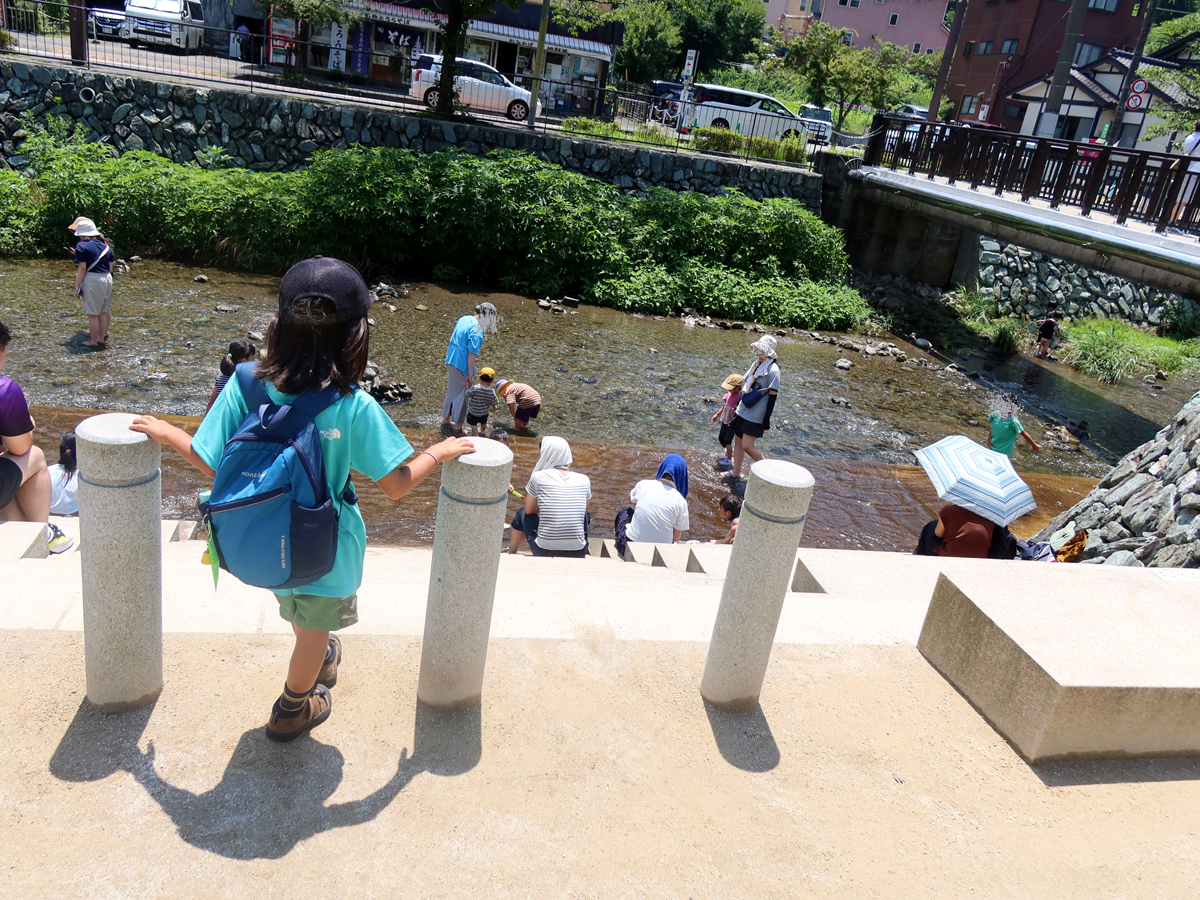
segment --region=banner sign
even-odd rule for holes
[[[401,27],[397,25],[380,23],[376,22],[374,26],[374,42],[377,47],[384,44],[392,46],[393,51],[407,50],[414,63],[420,55],[425,52],[425,33]]]
[[[351,37],[351,50],[350,67],[351,71],[363,74],[367,74],[369,70],[371,34],[370,26],[354,26]]]
[[[347,62],[346,54],[349,26],[343,23],[333,22],[331,26],[330,37],[330,49],[328,67],[332,70],[346,71]]]

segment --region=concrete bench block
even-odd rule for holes
[[[1030,763],[1067,759],[1200,755],[1200,596],[1190,584],[1159,579],[1151,570],[1120,569],[1121,577],[1097,567],[999,562],[994,573],[975,571],[939,576],[918,642],[918,649]]]
[[[161,527],[162,543],[166,543],[190,541],[194,539],[199,527],[199,523],[195,521],[183,520],[162,520]]]
[[[47,558],[49,554],[45,523],[15,521],[0,521],[0,562],[11,562],[21,559],[35,558],[40,559]]]
[[[616,548],[615,539],[601,539],[599,552],[595,554],[602,558],[617,560],[620,558]]]
[[[706,574],[718,577],[723,577],[727,571],[732,550],[732,545],[712,544],[689,545],[690,558],[687,567],[687,572]]]
[[[669,544],[655,544],[651,566],[686,572],[691,556],[691,551],[687,545]]]
[[[655,544],[644,542],[637,542],[629,541],[626,545],[626,550],[624,558],[626,562],[633,562],[641,565],[652,566],[654,557]]]
[[[799,593],[827,593],[810,571],[801,558],[797,557],[790,590]]]

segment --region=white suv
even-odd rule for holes
[[[491,66],[470,59],[458,58],[455,85],[459,101],[474,111],[482,110],[501,113],[515,121],[524,121],[527,117],[531,95],[529,91],[515,85]],[[442,57],[438,55],[422,56],[414,70],[410,93],[432,108],[436,106],[439,98]],[[537,115],[541,115],[542,109],[540,99],[535,110]]]
[[[730,129],[749,137],[786,138],[798,138],[806,140],[807,129],[805,123],[781,102],[770,96],[720,85],[695,84],[686,100],[680,101],[679,130],[686,134],[693,128],[707,128]]]
[[[814,142],[819,144],[830,143],[833,134],[832,113],[828,107],[817,107],[807,103],[799,110],[799,115],[808,127]]]

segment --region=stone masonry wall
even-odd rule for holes
[[[1080,503],[1053,519],[1036,538],[1059,548],[1083,531],[1087,534],[1080,558],[1082,562],[1138,566],[1195,568],[1200,565],[1200,394],[1196,394],[1155,438],[1127,454]]]
[[[147,150],[178,162],[210,166],[210,152],[220,147],[240,167],[277,172],[304,165],[313,152],[356,144],[434,152],[451,147],[477,156],[501,147],[521,150],[635,193],[655,186],[713,194],[736,187],[752,198],[792,197],[819,215],[821,200],[821,177],[813,172],[763,163],[751,163],[532,132],[516,125],[450,123],[426,116],[394,114],[379,109],[310,102],[269,94],[195,88],[70,68],[0,61],[0,167],[24,168],[28,163],[19,146],[24,135],[20,115],[67,117],[88,127],[94,139],[106,140],[119,151]],[[86,104],[79,94],[86,87],[96,96]]]
[[[999,305],[1000,314],[1039,318],[1045,316],[1048,300],[1055,299],[1066,316],[1073,318],[1094,317],[1120,319],[1139,326],[1157,326],[1162,324],[1166,308],[1177,302],[1196,309],[1196,304],[1179,296],[1017,246],[983,238],[979,242],[978,286],[981,291],[992,293]]]

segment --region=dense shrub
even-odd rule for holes
[[[844,284],[849,269],[842,236],[791,199],[754,201],[734,192],[714,197],[655,188],[644,199],[520,152],[500,151],[484,158],[453,152],[425,155],[406,150],[355,149],[317,153],[308,168],[273,175],[233,168],[182,166],[142,151],[117,157],[105,145],[45,132],[29,139],[28,150],[36,179],[6,173],[0,181],[0,251],[19,252],[63,246],[66,225],[79,213],[92,216],[123,253],[158,252],[261,270],[281,271],[297,259],[317,254],[341,257],[371,273],[378,270],[497,283],[528,295],[582,292],[617,308],[669,314],[685,304],[724,316],[824,328],[850,327],[865,319],[866,304]]]
[[[596,284],[590,295],[598,304],[628,311],[668,314],[686,305],[714,316],[757,321],[767,325],[832,330],[852,330],[863,326],[871,314],[870,307],[860,295],[849,287],[818,284],[809,280],[774,277],[758,278],[723,267],[694,264],[674,273],[659,265],[649,265],[639,268],[627,277],[607,279]]]
[[[693,143],[696,148],[704,151],[740,154],[762,159],[777,160],[800,164],[805,163],[807,156],[805,141],[795,138],[776,139],[764,137],[746,137],[728,129],[708,128],[698,128],[693,131]]]

